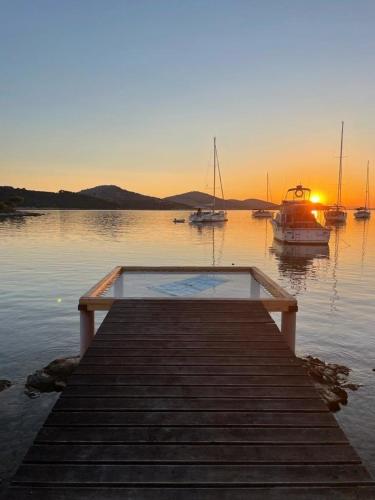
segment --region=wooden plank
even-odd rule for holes
[[[216,335],[225,334],[242,334],[246,335],[259,334],[268,335],[273,334],[282,337],[281,332],[274,323],[260,323],[256,324],[250,323],[205,323],[203,328],[201,324],[195,323],[179,323],[178,327],[173,324],[164,324],[161,332],[158,325],[148,323],[144,324],[136,323],[134,324],[128,323],[124,325],[120,323],[110,323],[105,321],[99,328],[97,334],[107,333],[112,334],[130,334],[134,335],[147,334],[179,335],[192,334]]]
[[[208,323],[217,323],[226,322],[230,324],[235,323],[247,323],[251,324],[256,323],[269,323],[271,322],[269,318],[261,313],[255,314],[251,312],[245,313],[221,313],[215,312],[211,313],[207,312],[203,312],[198,314],[184,315],[179,319],[174,316],[171,316],[163,314],[149,314],[145,315],[141,312],[138,314],[132,314],[132,315],[124,313],[115,314],[111,314],[107,321],[109,323],[114,323],[119,322],[125,326],[129,323],[131,324],[142,323],[157,323],[161,329],[163,324],[173,324],[177,329],[180,323],[197,323],[201,324]]]
[[[291,355],[289,348],[284,350],[277,350],[267,349],[246,351],[245,353],[243,349],[226,348],[218,349],[191,349],[187,348],[183,349],[170,349],[167,351],[164,349],[149,349],[145,348],[133,349],[109,348],[97,347],[93,345],[88,350],[86,356],[89,354],[93,356],[103,356],[120,357],[127,356],[131,357],[142,356],[186,356],[193,357],[224,356],[236,356],[244,358],[249,357],[290,357]]]
[[[125,339],[118,341],[106,341],[104,338],[99,341],[95,340],[91,343],[91,347],[96,348],[115,348],[119,347],[123,349],[139,349],[143,348],[152,349],[163,349],[165,350],[174,349],[232,349],[251,350],[268,349],[276,350],[280,349],[284,350],[288,349],[286,343],[280,340],[271,343],[262,341],[244,341],[240,340],[224,341],[224,342],[215,340],[209,341],[195,341],[187,340],[183,341],[171,339],[165,340],[150,340],[142,341],[141,339],[137,340],[129,340]]]
[[[360,465],[254,465],[154,465],[99,465],[23,464],[19,469],[14,480],[16,484],[48,485],[52,484],[75,485],[79,484],[108,485],[147,485],[201,485],[212,486],[233,484],[240,485],[291,485],[307,485],[314,484],[329,485],[361,483],[365,485],[371,483],[371,477],[364,467]]]
[[[297,302],[294,296],[290,294],[257,267],[251,267],[251,274],[258,283],[264,288],[274,297],[279,297],[293,301]]]
[[[75,369],[75,374],[128,374],[132,375],[139,374],[158,374],[181,375],[265,375],[291,375],[295,376],[299,375],[304,376],[305,372],[302,367],[294,366],[210,366],[206,366],[162,365],[108,365],[110,364],[103,365],[83,363]]]
[[[172,487],[165,488],[155,487],[85,487],[69,487],[68,496],[66,488],[50,487],[14,487],[9,493],[7,500],[22,500],[31,498],[41,500],[99,500],[221,500],[279,500],[283,498],[290,500],[326,500],[330,499],[341,500],[369,500],[375,498],[375,486],[334,486],[326,487],[312,485],[307,487],[292,486],[288,487],[281,486],[277,487],[201,487],[193,486],[176,488]]]
[[[190,411],[154,411],[135,411],[131,412],[111,411],[70,412],[52,411],[48,417],[45,425],[54,426],[101,426],[105,425],[120,426],[240,426],[250,427],[252,426],[269,427],[337,427],[337,422],[329,412],[297,412],[286,413],[238,411],[212,411],[208,412]]]
[[[138,341],[142,342],[151,341],[162,341],[195,342],[211,342],[215,341],[222,342],[235,342],[239,341],[246,342],[286,342],[285,337],[279,334],[236,333],[226,334],[199,333],[197,334],[193,333],[180,335],[175,333],[164,333],[166,332],[149,334],[130,334],[125,332],[117,334],[107,333],[96,333],[94,342],[111,341],[121,342],[124,341]]]
[[[219,300],[211,299],[197,300],[185,299],[156,301],[152,299],[135,300],[127,299],[115,300],[111,309],[111,314],[114,314],[125,311],[130,313],[134,312],[155,312],[159,313],[168,312],[178,314],[186,312],[190,314],[192,311],[213,312],[217,311],[234,313],[235,312],[253,312],[268,315],[268,313],[259,301],[239,300]]]
[[[114,374],[108,375],[104,374],[96,375],[91,375],[77,374],[73,373],[69,380],[70,385],[148,385],[150,386],[167,385],[171,386],[178,385],[233,386],[250,386],[254,385],[273,386],[311,386],[313,381],[307,376],[299,376],[277,375],[273,376],[263,375],[196,375],[129,375]]]
[[[144,355],[136,356],[129,356],[127,352],[122,356],[97,356],[96,352],[91,352],[90,348],[81,361],[81,365],[89,364],[106,365],[155,365],[170,366],[168,365],[178,366],[236,366],[301,366],[302,362],[289,353],[289,355],[280,357],[274,356],[263,357],[249,356],[245,355],[241,356],[227,356],[223,355],[209,356],[173,356],[169,355],[153,356]]]
[[[88,385],[71,385],[69,384],[62,394],[65,396],[110,397],[172,397],[189,398],[198,397],[202,398],[207,397],[224,398],[229,397],[233,397],[235,389],[235,396],[241,398],[288,398],[286,399],[312,398],[321,399],[314,387],[286,387],[254,386],[249,387],[241,386],[228,386],[224,387],[218,386],[118,386],[96,385],[92,386]]]
[[[25,463],[91,463],[153,463],[157,464],[166,463],[172,464],[185,463],[221,463],[274,464],[340,464],[359,464],[361,460],[350,445],[309,445],[301,446],[281,445],[277,446],[257,445],[220,445],[216,444],[206,445],[165,444],[161,445],[151,444],[124,445],[104,444],[100,445],[90,444],[48,445],[36,444],[29,451],[24,459]]]
[[[277,427],[273,428],[247,427],[119,427],[113,426],[109,427],[97,425],[93,427],[44,426],[36,437],[35,443],[115,443],[119,444],[136,443],[202,443],[273,444],[333,444],[348,444],[348,440],[342,430],[338,427],[329,427],[287,428]]]
[[[222,398],[121,398],[81,397],[83,398],[63,396],[59,399],[54,407],[54,411],[89,411],[94,410],[105,411],[109,410],[113,411],[124,410],[152,410],[156,411],[179,410],[193,410],[206,411],[216,410],[245,411],[243,410],[256,411],[328,411],[327,406],[319,399],[260,399]]]
[[[105,292],[105,290],[109,288],[117,278],[121,274],[122,270],[121,266],[117,266],[111,271],[102,279],[97,283],[89,290],[85,293],[82,299],[89,297],[96,297]]]
[[[161,309],[171,308],[174,311],[183,307],[207,309],[217,307],[220,305],[237,308],[243,307],[250,308],[254,310],[258,310],[262,308],[262,303],[258,300],[250,300],[246,297],[239,298],[241,297],[234,298],[226,297],[198,297],[194,296],[184,297],[172,297],[166,296],[164,297],[145,297],[141,299],[137,298],[124,298],[116,299],[112,309],[115,311],[119,309],[132,308],[132,307],[140,309],[153,307]],[[249,290],[250,288],[250,279],[249,281]]]

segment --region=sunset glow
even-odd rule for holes
[[[363,202],[366,161],[374,157],[374,67],[375,40],[373,36],[374,2],[356,11],[356,19],[353,23],[353,3],[334,0],[327,2],[293,2],[292,17],[282,2],[231,2],[216,0],[215,9],[207,2],[166,2],[163,8],[156,2],[115,2],[107,10],[94,1],[88,23],[86,2],[51,2],[46,12],[31,2],[21,0],[22,8],[15,2],[7,2],[2,15],[6,20],[2,35],[0,73],[4,75],[0,132],[0,168],[2,185],[55,192],[61,189],[75,191],[103,184],[114,184],[128,190],[152,196],[163,197],[194,190],[212,192],[212,183],[207,173],[212,167],[212,137],[216,135],[226,198],[266,198],[265,174],[269,173],[270,199],[279,204],[287,189],[299,183],[311,188],[318,187],[321,202],[333,203],[336,199],[341,120],[345,121],[342,199],[344,206],[354,207]]]
[[[320,203],[322,202],[322,198],[320,194],[313,194],[310,199],[314,203]]]

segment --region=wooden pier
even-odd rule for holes
[[[197,500],[360,499],[375,498],[375,484],[360,459],[320,397],[261,300],[119,299],[112,301],[110,310],[30,449],[14,478],[8,495],[8,499],[99,500]]]

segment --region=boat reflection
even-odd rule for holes
[[[200,237],[205,245],[211,241],[211,262],[212,266],[220,265],[222,260],[226,226],[225,221],[216,221],[209,224],[201,223],[195,223],[190,226],[192,230],[197,232]]]
[[[325,244],[319,245],[284,244],[274,239],[270,251],[275,257],[278,262],[278,266],[281,277],[287,278],[294,293],[298,293],[306,289],[306,285],[307,279],[314,278],[320,268],[320,263],[324,261],[328,262],[329,256],[329,246]]]

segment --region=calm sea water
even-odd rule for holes
[[[345,227],[333,231],[329,248],[283,247],[273,244],[270,221],[252,219],[247,211],[229,212],[229,222],[221,226],[194,227],[188,224],[173,224],[171,219],[189,214],[149,211],[47,211],[43,217],[0,221],[0,377],[12,380],[12,387],[0,393],[0,477],[7,478],[13,473],[47,415],[56,398],[55,394],[45,394],[37,399],[29,399],[23,392],[27,375],[44,366],[57,357],[77,354],[79,350],[79,319],[77,309],[78,297],[116,265],[257,265],[298,298],[297,350],[300,355],[315,355],[327,361],[345,364],[352,369],[352,381],[363,384],[359,391],[350,393],[349,404],[336,415],[369,469],[375,474],[375,371],[374,299],[375,295],[375,221],[354,221],[351,212]]]

